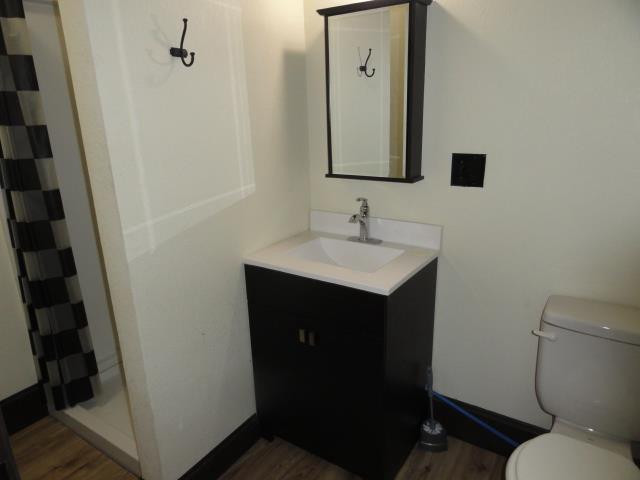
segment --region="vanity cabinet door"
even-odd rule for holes
[[[246,266],[246,274],[257,407],[259,420],[265,434],[278,436],[366,478],[375,478],[381,470],[384,425],[382,400],[384,387],[386,297],[362,291],[257,267]]]
[[[309,353],[307,367],[314,380],[314,389],[310,391],[313,398],[307,398],[308,403],[314,405],[311,415],[314,423],[309,428],[311,435],[309,449],[330,461],[368,478],[373,478],[370,472],[378,470],[377,459],[381,459],[382,427],[379,421],[382,417],[383,371],[384,350],[383,343],[372,338],[368,331],[349,328],[350,319],[343,317],[320,317],[306,318],[305,325],[315,341],[308,348]]]
[[[375,420],[381,418],[383,371],[383,345],[381,341],[374,341],[368,333],[346,328],[347,318],[315,316],[250,304],[250,317],[257,409],[262,428],[267,435],[276,435],[359,474],[368,474],[367,469],[376,466],[372,459],[381,458],[376,449],[381,443],[381,426]]]
[[[307,419],[307,400],[311,383],[305,371],[309,368],[303,364],[305,346],[301,341],[297,318],[278,310],[260,305],[249,304],[250,328],[256,398],[258,414],[263,434],[287,437],[295,436],[301,423]]]

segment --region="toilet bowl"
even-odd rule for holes
[[[519,446],[512,454],[507,463],[505,475],[507,480],[640,480],[640,468],[633,462],[630,442],[640,440],[640,322],[640,309],[568,297],[551,296],[542,315],[541,328],[532,332],[539,337],[536,376],[536,391],[540,405],[547,412],[555,417],[551,433],[541,435]]]
[[[574,437],[553,432],[541,435],[519,446],[512,454],[507,463],[505,475],[507,480],[635,480],[640,479],[640,470],[635,464],[630,457]]]

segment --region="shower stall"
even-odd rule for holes
[[[25,49],[30,49],[35,71],[34,88],[21,88],[15,72],[16,66],[12,63],[10,73],[4,64],[2,91],[12,90],[6,95],[13,95],[19,104],[21,123],[29,132],[29,139],[33,145],[32,129],[37,128],[48,134],[50,165],[49,174],[53,173],[63,208],[62,216],[68,235],[67,249],[71,253],[71,264],[76,263],[72,282],[64,274],[70,297],[77,296],[84,307],[88,328],[82,328],[90,337],[89,344],[92,349],[89,372],[91,386],[83,398],[94,397],[83,401],[68,401],[67,394],[62,395],[66,408],[60,409],[60,402],[48,391],[50,413],[133,473],[140,475],[138,456],[116,334],[94,218],[82,147],[64,41],[56,2],[51,0],[23,0],[21,12],[19,2],[15,2],[17,11],[1,19],[8,57],[27,57]],[[12,119],[6,127],[2,145],[6,158],[21,159],[20,155],[7,150],[19,150],[6,144],[17,141],[12,129],[16,123]],[[40,183],[44,184],[42,162],[36,165]],[[23,185],[21,201],[26,201],[29,188]],[[42,185],[37,193],[45,195],[51,192]],[[20,273],[21,256],[17,252],[16,267]],[[43,257],[36,255],[40,270],[46,269],[41,263]],[[48,334],[57,332],[50,321]],[[41,379],[45,363],[38,365]],[[35,220],[28,218],[16,220],[26,223]],[[65,376],[65,368],[60,368],[60,377]],[[9,198],[13,193],[8,185],[7,194]],[[43,322],[39,318],[30,325]],[[29,297],[36,297],[32,290]]]

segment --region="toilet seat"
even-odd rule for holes
[[[581,480],[640,480],[640,469],[630,459],[583,441],[572,438],[565,435],[554,433],[548,433],[535,438],[521,445],[512,455],[509,459],[506,470],[506,480],[568,480],[572,479]]]

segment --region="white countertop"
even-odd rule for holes
[[[286,254],[293,248],[316,238],[322,237],[346,240],[347,236],[322,232],[306,231],[246,256],[243,263],[275,270],[383,295],[389,295],[422,268],[438,257],[439,250],[406,245],[386,241],[381,245],[404,250],[404,252],[375,272],[365,272],[353,270],[339,266],[299,258]]]

